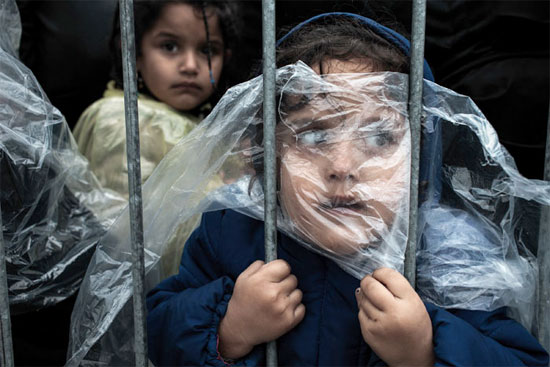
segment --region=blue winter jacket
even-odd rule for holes
[[[264,226],[262,222],[229,210],[203,214],[201,225],[188,240],[184,249],[179,274],[165,280],[149,293],[147,298],[149,357],[157,365],[223,366],[224,362],[218,357],[217,346],[218,326],[225,313],[236,278],[255,260],[264,259]],[[289,263],[303,293],[303,303],[307,310],[303,321],[277,341],[279,365],[284,366],[306,365],[361,366],[385,365],[363,340],[358,319],[358,309],[354,292],[360,282],[345,272],[330,259],[313,253],[279,232],[278,256]],[[445,310],[430,304],[426,304],[433,326],[433,336],[436,365],[479,366],[548,366],[548,355],[535,339],[518,323],[506,317],[504,309],[488,312],[456,310]],[[264,365],[264,346],[260,345],[236,364],[243,365]]]

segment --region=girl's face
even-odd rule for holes
[[[342,85],[342,94],[318,94],[299,109],[289,113],[277,126],[278,148],[280,163],[280,198],[285,215],[289,218],[302,237],[334,253],[345,254],[376,244],[391,225],[404,200],[408,200],[410,143],[407,121],[403,113],[380,103],[376,96]],[[332,73],[371,72],[370,68],[354,62],[329,61],[323,63],[324,79],[339,86],[338,78]],[[313,70],[319,73],[319,66]]]
[[[143,35],[141,46],[142,53],[137,60],[137,67],[145,84],[154,97],[177,110],[184,111],[191,110],[203,103],[210,97],[214,90],[210,80],[208,61],[208,45],[204,22],[201,14],[194,9],[191,5],[183,3],[168,3],[162,10],[158,19],[151,29]],[[207,17],[209,33],[211,58],[211,67],[214,79],[217,83],[221,74],[224,61],[224,43],[218,18],[216,14],[207,8]]]

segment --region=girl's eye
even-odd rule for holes
[[[221,48],[217,46],[215,44],[209,47],[207,45],[201,48],[200,51],[202,53],[205,55],[208,55],[209,51],[212,56],[216,56],[220,54],[221,52]]]
[[[178,47],[176,43],[174,42],[166,42],[161,45],[161,48],[170,53],[175,53],[178,49]]]
[[[391,132],[381,132],[381,133],[374,135],[369,136],[365,138],[365,142],[368,148],[378,148],[385,147],[394,143],[394,138]]]
[[[327,140],[328,135],[326,131],[322,130],[307,130],[309,131],[302,132],[297,135],[297,141],[299,145],[308,146],[314,146],[325,143]]]

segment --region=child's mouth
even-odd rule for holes
[[[355,216],[359,213],[364,214],[366,209],[366,205],[362,201],[358,200],[348,200],[335,199],[327,201],[321,203],[320,206],[322,209],[339,213],[344,214],[351,214]]]
[[[172,85],[173,90],[174,89],[186,91],[184,90],[196,90],[200,89],[200,86],[198,84],[191,82],[183,82],[181,83],[180,83]]]

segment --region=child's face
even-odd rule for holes
[[[287,114],[277,126],[278,148],[280,159],[280,198],[284,211],[301,235],[311,242],[336,253],[345,254],[375,244],[391,225],[404,200],[408,198],[410,143],[407,121],[403,113],[381,103],[376,96],[342,85],[342,94],[318,94],[303,107]],[[368,72],[372,70],[352,62],[324,62],[325,80],[338,85],[338,78],[330,73]],[[313,67],[318,73],[319,68]]]
[[[210,80],[208,62],[208,46],[204,22],[201,15],[191,5],[183,3],[170,3],[163,8],[159,18],[150,30],[144,34],[141,46],[142,52],[137,61],[137,66],[146,86],[157,99],[180,111],[190,110],[200,105],[208,99],[214,90]],[[218,82],[224,62],[224,43],[217,14],[207,9],[211,56],[211,65],[214,81]]]

